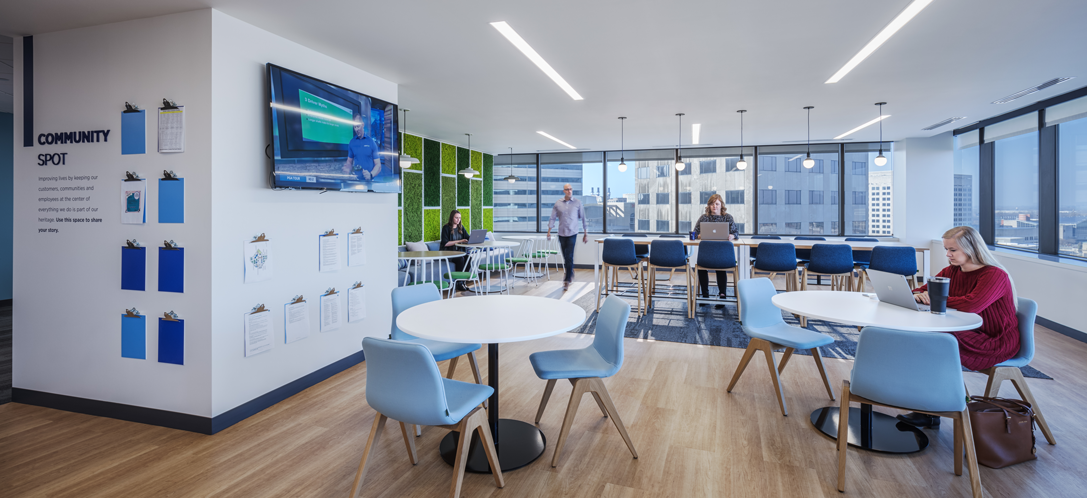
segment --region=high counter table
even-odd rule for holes
[[[512,247],[516,247],[518,244],[513,242],[488,240],[477,244],[459,243],[455,245],[458,247],[476,250],[482,250],[487,252],[486,256],[488,264],[492,264],[496,252],[503,250],[508,250]],[[486,284],[481,286],[475,291],[484,293],[495,292],[501,292],[507,289],[505,286],[491,285],[491,271],[486,271]],[[466,269],[471,272],[471,267]]]

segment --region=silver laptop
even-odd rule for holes
[[[929,311],[931,307],[916,302],[913,297],[913,293],[908,284],[905,276],[876,270],[867,270],[867,274],[877,294],[879,301],[917,311]]]
[[[474,229],[471,233],[467,244],[480,244],[484,242],[487,234],[489,230],[483,229]]]
[[[729,235],[730,223],[726,222],[705,222],[700,225],[700,240],[729,240]]]

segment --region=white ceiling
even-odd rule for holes
[[[929,136],[1087,85],[1087,29],[1087,1],[1075,0],[936,0],[838,84],[823,83],[908,5],[910,0],[647,1],[627,0],[525,2],[413,0],[375,2],[272,0],[6,0],[0,8],[0,34],[34,34],[210,7],[400,84],[400,105],[410,109],[408,131],[463,145],[465,132],[473,133],[472,147],[492,152],[551,150],[562,147],[534,133],[541,129],[578,147],[597,150],[619,148],[619,116],[626,116],[626,148],[664,147],[677,141],[676,112],[684,112],[683,144],[690,144],[690,123],[702,123],[702,144],[735,145],[739,143],[738,109],[745,109],[745,144],[772,144],[805,139],[805,105],[812,105],[812,139],[829,139],[877,116],[876,101],[885,101],[884,140]],[[585,98],[574,102],[489,25],[504,19]],[[1073,80],[1002,106],[989,102],[1059,76],[1074,76]],[[920,129],[953,115],[968,118],[928,133]],[[876,141],[879,128],[873,126],[850,137],[858,141]],[[351,81],[336,82],[351,89]]]

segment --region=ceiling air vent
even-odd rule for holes
[[[1048,88],[1071,79],[1073,77],[1060,77],[1045,82],[1037,86],[1025,89],[998,100],[992,102],[992,104],[1004,104]]]
[[[933,124],[929,126],[922,129],[924,131],[930,131],[941,127],[956,121],[964,119],[966,117],[951,117]]]

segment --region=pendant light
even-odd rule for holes
[[[747,166],[747,163],[744,158],[743,151],[743,113],[748,112],[745,110],[739,110],[735,112],[740,113],[741,121],[741,129],[740,160],[736,164],[736,168],[739,170],[745,170]]]
[[[887,162],[887,158],[883,155],[882,146],[882,106],[887,104],[885,102],[879,102],[874,105],[879,106],[879,118],[880,136],[879,153],[874,160],[874,164],[877,166],[884,166]]]
[[[807,152],[806,157],[802,163],[805,168],[810,169],[814,167],[815,161],[811,158],[810,151],[810,110],[814,108],[813,106],[807,106],[803,108],[807,111]]]
[[[674,166],[677,171],[683,171],[685,167],[681,157],[681,145],[682,141],[681,137],[682,133],[682,116],[686,114],[683,113],[676,113],[679,120],[679,128],[677,144],[677,152],[676,161]]]
[[[419,160],[411,156],[404,154],[403,149],[403,139],[400,144],[400,149],[399,162],[401,168],[410,168],[412,164],[416,164],[420,162]],[[405,139],[407,135],[406,116],[410,109],[403,109],[404,133]]]
[[[618,171],[622,173],[627,170],[627,166],[625,162],[625,152],[624,133],[625,131],[624,126],[626,117],[620,117],[617,119],[621,120],[621,158],[620,162],[617,167]]]
[[[510,151],[510,175],[503,179],[512,184],[516,182],[517,178],[513,173],[513,159],[512,157],[513,151],[512,147],[509,147]]]
[[[470,179],[476,174],[475,170],[471,168],[471,133],[465,133],[468,137],[468,141],[469,161],[462,170],[457,173],[464,175],[465,178]]]

